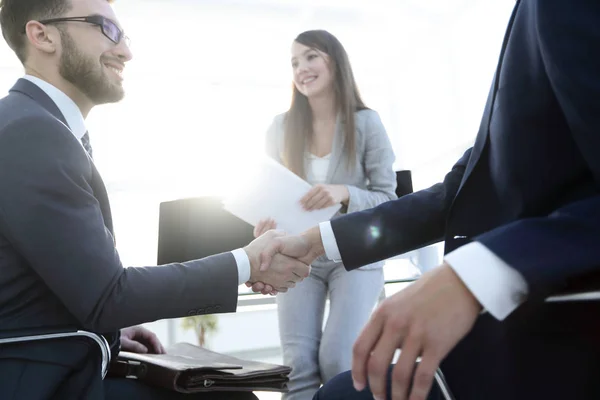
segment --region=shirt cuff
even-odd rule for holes
[[[453,269],[482,306],[486,310],[494,317],[499,320],[503,320],[520,305],[524,302],[528,294],[528,284],[518,271],[511,267],[489,249],[479,242],[472,242],[446,255],[444,259]]]
[[[250,262],[248,257],[245,251],[241,248],[232,251],[231,252],[235,259],[237,265],[238,273],[238,285],[244,284],[245,282],[249,281],[250,277]]]
[[[341,262],[341,255],[334,234],[330,221],[320,222],[319,227],[322,241],[327,258],[336,262]]]

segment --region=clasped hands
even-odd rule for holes
[[[283,231],[275,231],[277,225],[275,220],[269,218],[259,222],[254,229],[254,235],[257,239],[244,249],[249,257],[251,265],[251,278],[246,284],[256,292],[275,295],[279,292],[285,292],[310,274],[310,263],[323,252],[320,242],[320,233],[310,230],[309,235],[293,236],[287,236]],[[348,188],[344,185],[332,185],[318,184],[311,188],[300,200],[300,205],[307,211],[313,211],[341,203],[346,203],[349,198]]]
[[[309,275],[312,261],[319,255],[305,235],[297,236],[286,235],[283,231],[270,230],[257,238],[244,248],[250,261],[251,269],[250,279],[246,284],[249,288],[251,285],[254,291],[273,295],[279,292],[284,292],[293,287]]]
[[[426,400],[433,383],[435,372],[444,358],[471,329],[481,310],[481,305],[450,266],[444,263],[439,267],[423,274],[421,278],[407,288],[386,299],[376,310],[353,346],[352,376],[355,388],[361,392],[368,384],[375,400],[384,400],[388,394],[392,400]],[[266,273],[272,269],[277,269],[286,264],[296,262],[295,266],[307,276],[310,269],[308,265],[317,257],[324,253],[319,228],[314,228],[299,236],[289,236],[273,230],[267,232],[253,242],[249,247],[255,244],[257,255],[252,263],[260,275],[254,275],[247,285],[264,294],[286,291],[302,279],[297,276],[291,278],[294,282],[277,282],[268,280]],[[401,349],[401,354],[391,374],[391,393],[386,393],[389,366],[397,349]],[[422,362],[416,364],[418,357]]]

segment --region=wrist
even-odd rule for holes
[[[325,254],[324,246],[322,241],[321,232],[319,226],[316,226],[306,231],[300,235],[307,243],[309,247],[309,252],[312,258],[314,259]]]
[[[440,267],[440,270],[444,271],[454,281],[453,286],[460,289],[470,306],[477,310],[479,313],[483,308],[483,306],[460,277],[454,270],[451,265],[444,261]]]
[[[350,195],[348,187],[345,185],[339,185],[340,190],[341,194],[341,199],[340,203],[347,206],[348,204]]]
[[[257,273],[259,272],[260,268],[260,255],[258,254],[254,254],[249,247],[250,246],[246,246],[242,248],[245,252],[247,256],[250,263],[250,281],[252,282],[256,280],[257,279],[254,279]]]

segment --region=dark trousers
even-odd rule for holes
[[[350,371],[348,371],[338,375],[325,384],[314,396],[312,400],[373,400],[373,395],[368,387],[359,393],[354,389]],[[435,383],[428,397],[428,400],[443,400],[443,398]],[[393,366],[392,365],[388,371],[387,390],[386,388],[387,400],[391,399],[391,382],[390,377]]]
[[[106,378],[104,382],[105,400],[134,400],[138,399],[142,400],[258,400],[254,394],[247,392],[213,392],[194,394],[183,394],[159,388],[153,387],[132,379],[116,378]]]

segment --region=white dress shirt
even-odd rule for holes
[[[480,303],[484,309],[497,319],[502,320],[524,302],[528,292],[528,286],[525,280],[519,272],[511,267],[481,243],[477,242],[472,242],[446,255],[445,260],[453,269]],[[341,261],[341,256],[330,221],[320,223],[320,232],[327,257],[332,260]]]
[[[84,119],[78,106],[73,101],[73,100],[60,90],[46,81],[30,75],[25,75],[23,78],[35,84],[47,94],[56,105],[63,115],[71,131],[77,139],[81,142],[81,139],[87,131]]]
[[[78,140],[81,144],[81,139],[87,131],[82,113],[77,105],[64,93],[56,87],[41,79],[30,75],[25,75],[23,78],[35,84],[49,96],[63,115],[72,133]],[[246,252],[242,249],[237,249],[232,252],[236,262],[238,271],[238,284],[242,284],[246,282],[250,279],[250,262]]]

